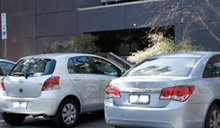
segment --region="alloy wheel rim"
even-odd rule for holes
[[[220,112],[218,110],[214,110],[211,115],[210,121],[209,125],[210,123],[210,128],[220,128]]]
[[[76,119],[76,109],[74,105],[70,103],[66,104],[63,108],[62,113],[62,118],[65,123],[65,124],[70,125],[74,123]]]

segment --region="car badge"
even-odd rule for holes
[[[21,83],[25,82],[21,79],[18,81]]]
[[[19,89],[19,92],[22,93],[23,91],[23,89]]]

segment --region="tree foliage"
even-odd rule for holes
[[[206,30],[209,35],[213,37],[216,41],[220,42],[220,35],[218,31],[219,30],[220,8],[219,9],[220,1],[218,0],[164,0],[162,1],[154,2],[150,2],[145,5],[146,11],[143,15],[147,15],[149,14],[151,15],[147,18],[145,23],[142,24],[138,27],[149,27],[156,28],[160,26],[166,26],[170,25],[179,26],[183,29],[181,31],[183,39],[186,38],[191,37],[192,39],[191,35],[195,33],[197,30],[202,31]]]
[[[177,44],[174,43],[174,41],[168,38],[164,37],[162,33],[159,34],[153,34],[149,35],[149,37],[152,43],[146,48],[142,50],[132,53],[132,55],[128,57],[128,59],[127,60],[133,63],[137,63],[149,57],[156,55],[169,53],[174,52],[178,52],[195,51],[200,51],[205,49],[201,46],[198,46],[192,45],[192,43],[190,39],[187,39]]]
[[[90,34],[84,34],[82,35],[77,35],[70,38],[70,40],[63,42],[56,42],[54,43],[49,51],[49,52],[54,53],[72,52],[81,53],[95,53],[100,52],[100,50],[99,48],[95,46],[95,41],[99,39],[98,38],[97,36],[94,36]]]

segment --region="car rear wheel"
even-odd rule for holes
[[[62,128],[72,128],[75,124],[77,120],[78,116],[78,110],[77,106],[73,101],[68,99],[61,103],[60,107],[59,108],[56,117],[55,115],[55,120],[54,120],[57,127]]]
[[[214,105],[211,106],[208,112],[205,124],[205,128],[220,128],[220,107],[219,106],[214,104]]]
[[[13,125],[19,125],[20,124],[25,120],[26,116],[26,115],[21,114],[7,113],[3,112],[5,113],[2,113],[2,117],[6,123]]]

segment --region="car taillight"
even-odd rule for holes
[[[160,96],[160,99],[163,100],[173,100],[183,102],[187,100],[191,95],[193,92],[195,88],[195,86],[193,85],[179,85],[181,86],[176,86],[168,88],[166,88],[162,89]]]
[[[59,89],[60,87],[59,88],[59,83],[60,77],[58,76],[54,76],[56,77],[52,77],[46,80],[42,88],[42,91],[49,90]]]
[[[119,89],[117,87],[110,85],[109,84],[106,88],[105,93],[106,98],[120,98],[121,97]]]
[[[2,78],[1,82],[1,86],[3,90],[5,90],[4,79],[6,78]]]

